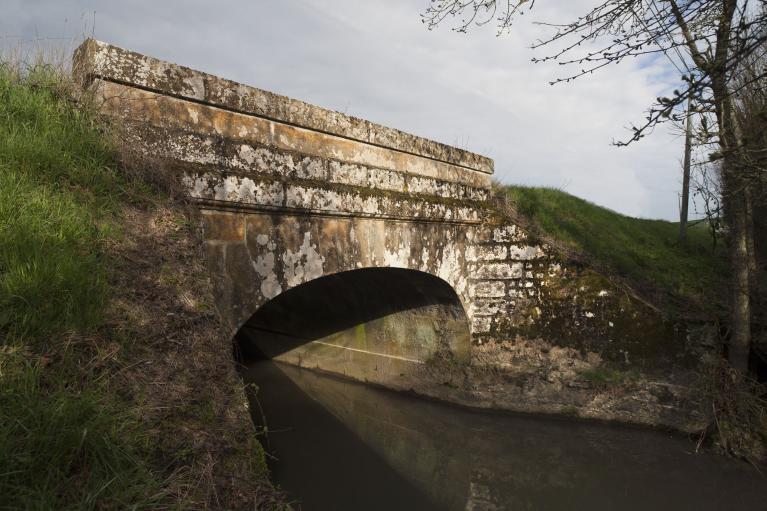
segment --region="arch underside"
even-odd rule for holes
[[[457,363],[468,363],[470,346],[468,324],[460,302],[451,287],[443,280],[419,271],[395,268],[367,268],[337,273],[312,280],[282,293],[259,308],[237,333],[236,340],[245,357],[254,355],[349,376],[361,380],[394,385],[417,373],[421,365],[448,359]]]

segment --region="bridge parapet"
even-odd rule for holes
[[[200,208],[205,234],[206,255],[216,291],[216,304],[232,333],[258,330],[254,314],[264,306],[300,286],[325,277],[367,269],[405,269],[414,273],[384,272],[382,280],[359,280],[362,290],[340,285],[327,292],[321,282],[314,283],[314,292],[333,315],[343,302],[350,310],[380,294],[387,283],[399,282],[399,294],[424,294],[424,300],[407,311],[397,311],[385,322],[376,316],[386,308],[365,312],[367,335],[338,335],[302,343],[287,354],[336,372],[390,384],[445,348],[457,360],[469,362],[472,311],[466,255],[487,210],[493,161],[488,158],[308,104],[89,39],[75,53],[73,69],[81,82],[92,88],[104,114],[115,119],[128,146],[145,155],[154,172],[178,172]],[[441,297],[439,280],[452,292],[452,302]],[[304,315],[316,317],[316,306]],[[345,297],[323,296],[342,292]]]
[[[270,92],[130,51],[90,38],[79,47],[74,58],[74,71],[80,78],[91,79],[96,77],[218,107],[223,109],[261,117],[304,128],[420,156],[489,174],[493,173],[493,161],[486,157],[354,117]]]
[[[220,207],[235,201],[238,208],[309,210],[317,213],[474,223],[479,221],[478,209],[488,196],[493,165],[489,158],[329,110],[89,39],[76,51],[73,69],[83,83],[96,83],[97,94],[104,99],[103,110],[130,125],[126,136],[133,137],[131,143],[143,146],[146,151],[182,165],[192,196]]]

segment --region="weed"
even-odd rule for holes
[[[710,403],[713,422],[710,428],[702,434],[699,444],[703,441],[706,434],[710,434],[710,439],[728,454],[746,459],[755,464],[767,462],[767,387],[750,378],[732,369],[724,360],[712,357],[707,363],[701,378],[701,390],[706,401]]]
[[[145,442],[138,422],[125,412],[121,399],[98,382],[108,350],[77,341],[78,337],[100,328],[108,295],[108,269],[102,249],[115,232],[110,220],[126,187],[115,166],[116,152],[100,131],[94,114],[72,95],[74,88],[55,66],[39,63],[26,67],[0,61],[0,301],[0,506],[5,509],[80,509],[142,507],[153,506],[161,500],[160,481],[140,449]]]

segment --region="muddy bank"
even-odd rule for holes
[[[205,271],[198,217],[184,205],[166,203],[145,208],[125,207],[121,224],[124,234],[107,252],[114,261],[111,279],[115,291],[109,316],[108,334],[128,340],[121,351],[112,355],[122,368],[110,381],[146,426],[147,446],[155,458],[157,467],[168,477],[169,487],[163,488],[182,509],[266,509],[280,506],[280,498],[269,481],[263,452],[255,436],[253,425],[248,415],[243,385],[235,370],[230,339],[214,309],[210,282]],[[121,350],[115,342],[113,350]]]

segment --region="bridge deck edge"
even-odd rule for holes
[[[112,81],[222,108],[281,122],[447,163],[486,174],[493,174],[493,160],[484,156],[311,104],[138,53],[93,39],[87,39],[75,51],[73,58],[73,75],[84,84],[96,78]]]

